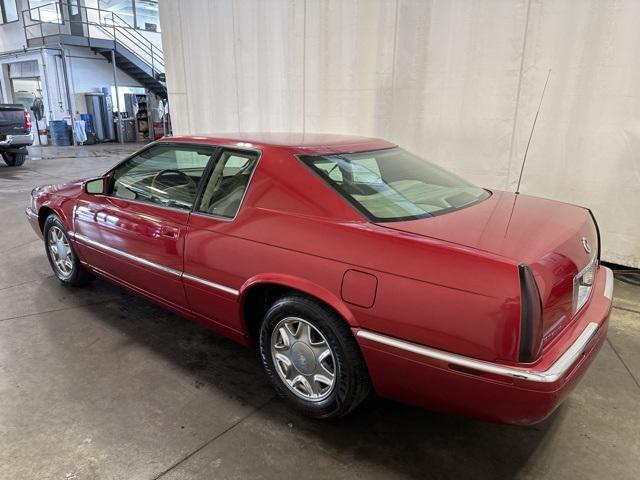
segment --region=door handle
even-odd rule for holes
[[[179,230],[178,228],[166,227],[161,227],[161,231],[160,232],[162,236],[172,238],[177,238],[179,235]]]

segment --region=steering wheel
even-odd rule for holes
[[[151,187],[157,187],[157,183],[162,183],[158,180],[163,176],[167,174],[176,174],[184,178],[187,181],[181,185],[186,185],[196,190],[197,186],[195,181],[188,175],[182,171],[173,169],[166,169],[160,171],[156,174],[154,176],[151,182]],[[166,187],[166,184],[162,185]]]

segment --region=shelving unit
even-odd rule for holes
[[[149,140],[149,136],[150,114],[148,106],[148,95],[144,94],[135,94],[138,106],[138,111],[136,115],[136,123],[138,134],[138,140],[141,141]]]

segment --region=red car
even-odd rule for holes
[[[437,410],[513,424],[531,424],[547,417],[579,381],[605,340],[614,284],[611,270],[599,265],[600,240],[597,225],[589,210],[556,201],[479,188],[384,140],[334,135],[258,134],[229,136],[165,138],[144,148],[96,179],[35,188],[27,215],[35,231],[44,238],[47,256],[57,277],[66,285],[82,285],[95,276],[106,278],[240,343],[258,346],[265,371],[279,393],[312,417],[325,418],[343,416],[362,402],[372,389],[381,396]]]

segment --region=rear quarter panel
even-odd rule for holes
[[[241,282],[243,277],[272,272],[303,278],[329,291],[336,298],[341,298],[341,284],[346,271],[354,269],[374,276],[378,281],[373,305],[367,308],[345,302],[357,326],[433,347],[491,361],[500,360],[511,361],[517,356],[520,295],[516,264],[429,239],[409,238],[369,224],[328,222],[306,217],[256,210],[251,221],[241,226],[236,234],[243,238],[242,257],[232,255],[237,242],[220,237],[215,250],[228,253],[227,273],[235,270],[240,277],[229,281]]]

